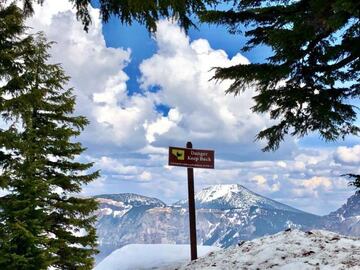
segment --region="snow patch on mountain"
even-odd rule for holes
[[[232,193],[244,192],[243,187],[239,185],[235,184],[231,184],[229,185],[215,185],[205,189],[196,194],[196,198],[198,201],[203,203],[212,201],[221,198],[223,198],[228,201],[231,197]]]
[[[212,252],[207,256],[187,264],[179,268],[182,270],[204,270],[208,269],[215,270],[225,269],[230,270],[244,269],[253,270],[258,269],[291,270],[312,270],[319,269],[324,270],[359,269],[360,261],[360,239],[342,236],[328,231],[316,230],[305,232],[298,230],[288,230],[274,235],[238,244],[237,246],[216,252]]]
[[[126,205],[121,201],[117,201],[105,198],[100,197],[96,199],[100,203],[113,205],[117,207],[126,207]],[[104,196],[106,196],[105,194]]]
[[[160,200],[156,198],[153,198],[140,195],[131,193],[122,193],[120,194],[107,194],[94,196],[100,203],[111,204],[118,207],[123,207],[129,205],[137,207],[138,206],[158,206],[156,207],[166,206],[166,204]]]
[[[155,244],[150,245],[142,244],[131,244],[116,250],[103,260],[94,270],[131,270],[138,269],[136,270],[155,269],[173,269],[177,266],[179,266],[190,260],[190,246],[188,245]],[[211,252],[220,250],[219,248],[210,246],[198,246],[198,253],[199,257],[203,256]]]

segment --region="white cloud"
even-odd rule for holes
[[[302,181],[300,185],[306,187],[304,188],[314,189],[318,187],[323,187],[327,189],[328,189],[332,187],[332,183],[328,178],[324,177],[319,177],[315,176],[310,179]]]
[[[152,141],[156,140],[184,142],[188,139],[201,142],[208,141],[213,145],[221,143],[236,144],[248,147],[250,141],[253,150],[260,151],[260,145],[253,143],[255,133],[268,124],[267,116],[260,116],[252,113],[250,107],[254,104],[252,98],[254,93],[251,88],[239,98],[231,95],[225,95],[225,90],[229,87],[229,82],[218,83],[210,79],[214,74],[213,67],[220,66],[224,67],[241,63],[246,64],[250,62],[239,54],[230,59],[224,51],[212,49],[207,40],[201,39],[190,42],[188,37],[175,25],[166,21],[160,21],[158,25],[158,31],[156,35],[156,40],[158,47],[157,53],[142,63],[140,67],[142,74],[141,80],[143,89],[156,85],[161,88],[157,96],[158,102],[175,109],[182,117],[175,125],[171,120],[166,121],[171,115],[157,120],[152,126],[149,122],[146,127],[149,135],[148,140]],[[154,139],[153,127],[161,121],[164,125],[166,130],[161,130]]]
[[[139,177],[140,180],[145,181],[150,181],[152,178],[152,174],[150,172],[146,171],[145,171],[141,173]]]
[[[334,155],[335,155],[336,162],[337,161],[341,163],[356,164],[360,164],[360,145],[356,145],[352,147],[350,147],[342,146],[337,148],[337,149]]]
[[[97,167],[98,167],[102,170],[112,173],[123,174],[137,174],[139,169],[135,166],[127,166],[118,161],[119,160],[104,156],[103,157],[97,158],[90,158],[90,161],[95,163]]]
[[[263,186],[267,184],[267,180],[261,175],[257,175],[255,176],[250,180],[255,181],[258,186]]]
[[[208,80],[214,75],[213,66],[229,66],[240,63],[247,64],[248,60],[239,54],[230,59],[223,50],[213,50],[207,40],[201,39],[190,42],[188,38],[177,25],[166,21],[159,22],[156,37],[158,52],[140,65],[143,94],[129,95],[126,83],[129,76],[123,71],[130,60],[130,50],[107,48],[105,43],[98,9],[90,8],[93,22],[88,33],[84,33],[82,24],[76,20],[76,16],[71,4],[48,0],[42,7],[36,5],[35,14],[28,22],[36,31],[41,30],[45,32],[49,40],[56,41],[51,51],[53,62],[61,62],[67,72],[71,77],[70,86],[74,86],[77,97],[77,112],[87,116],[91,122],[81,139],[88,144],[101,145],[110,149],[114,146],[131,150],[138,150],[146,148],[151,144],[158,146],[168,145],[170,141],[183,143],[188,140],[212,145],[227,144],[231,150],[233,146],[247,148],[247,152],[259,152],[262,145],[253,143],[254,135],[268,123],[267,117],[253,114],[250,109],[253,104],[252,97],[254,92],[250,89],[239,98],[224,94],[230,82],[218,83]],[[170,107],[169,115],[164,116],[155,110],[156,104],[163,104]],[[158,84],[162,90],[156,93],[146,92],[147,87]]]
[[[333,186],[332,182],[329,178],[321,176],[315,176],[311,178],[306,180],[298,180],[294,181],[294,184],[301,188],[295,188],[292,190],[293,194],[294,194],[301,197],[302,196],[310,195],[315,197],[319,197],[319,191],[322,190],[326,191],[330,191]]]
[[[130,51],[119,48],[107,48],[102,31],[102,24],[99,17],[99,10],[89,7],[92,18],[92,23],[88,33],[84,32],[82,24],[77,19],[71,4],[65,1],[48,1],[44,2],[43,7],[35,5],[35,16],[28,20],[28,24],[36,31],[44,31],[49,41],[56,41],[51,50],[51,62],[61,63],[71,78],[69,85],[74,87],[77,98],[76,113],[85,115],[92,122],[82,137],[87,143],[94,144],[127,146],[131,148],[140,148],[146,146],[145,132],[143,125],[146,118],[154,119],[159,115],[154,111],[152,98],[137,95],[130,97],[126,86],[128,77],[123,70],[130,61]]]
[[[270,190],[273,192],[279,191],[281,186],[280,182],[279,181],[277,182],[272,185],[271,186]]]
[[[286,162],[282,161],[278,161],[280,162],[277,162],[277,166],[281,167],[282,168],[286,168],[287,166]]]
[[[298,154],[295,158],[296,161],[299,162],[303,163],[305,167],[305,164],[310,165],[315,165],[329,158],[329,152],[327,151],[322,151],[317,149],[315,153],[311,154],[310,152],[309,154],[303,153]]]
[[[292,169],[296,171],[304,171],[306,169],[305,164],[304,162],[300,161],[296,161],[292,163]]]
[[[179,122],[182,118],[182,116],[176,108],[174,108],[169,110],[168,115],[167,117],[160,117],[154,122],[150,124],[149,125],[147,121],[145,121],[144,127],[146,131],[146,138],[149,143],[151,143],[155,141],[155,136],[157,135],[161,135],[167,132],[172,128],[176,127]]]
[[[251,181],[255,182],[258,188],[263,191],[274,192],[276,192],[280,190],[280,186],[281,186],[280,182],[278,181],[270,185],[265,177],[261,175],[255,175],[255,176],[251,178]],[[273,177],[273,180],[277,179],[277,177]]]

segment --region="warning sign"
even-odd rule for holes
[[[168,165],[173,166],[177,166],[195,168],[201,168],[214,169],[214,150],[204,150],[188,148],[169,147],[169,161]]]

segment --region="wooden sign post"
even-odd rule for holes
[[[214,169],[214,151],[208,150],[192,149],[192,143],[187,141],[186,148],[173,147],[169,147],[169,159],[168,165],[172,166],[176,166],[187,167],[188,185],[188,198],[189,214],[190,236],[191,256],[191,260],[197,260],[197,248],[196,225],[195,198],[194,193],[194,175],[193,168],[201,168]]]
[[[188,184],[188,200],[189,212],[190,238],[191,256],[191,260],[196,260],[197,258],[197,247],[196,226],[196,219],[194,191],[194,175],[193,168],[187,168]],[[189,150],[193,147],[191,142],[187,142],[186,146]]]

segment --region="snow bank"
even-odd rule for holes
[[[177,265],[181,265],[190,260],[190,246],[188,245],[155,244],[132,244],[116,250],[103,260],[99,264],[94,270],[130,270],[138,269],[136,270],[151,269],[174,269]],[[198,256],[204,256],[210,252],[217,251],[221,248],[210,246],[198,246]]]
[[[298,230],[290,230],[244,243],[237,246],[216,252],[212,252],[207,256],[190,263],[179,268],[181,270],[217,270],[221,269],[232,270],[238,269],[247,270],[263,269],[286,270],[321,270],[360,269],[360,239],[342,236],[326,231],[319,230],[307,232],[303,232]]]

